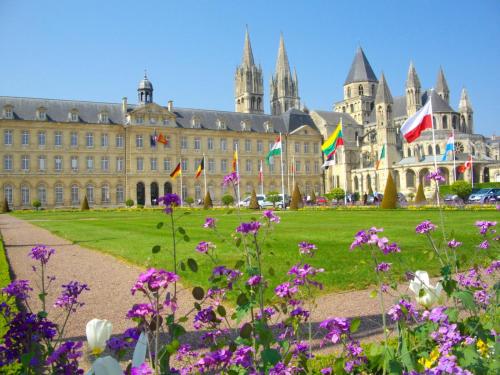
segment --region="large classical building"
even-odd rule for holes
[[[249,194],[254,188],[259,193],[258,168],[263,163],[264,192],[281,190],[281,171],[279,159],[269,165],[262,161],[280,132],[283,140],[283,167],[286,192],[290,193],[295,182],[305,194],[321,194],[337,186],[362,193],[370,189],[383,191],[388,172],[392,173],[400,190],[406,193],[414,192],[419,180],[433,167],[434,153],[438,154],[439,165],[448,180],[471,178],[470,174],[454,173],[452,160],[440,162],[450,130],[455,129],[457,155],[456,166],[462,164],[470,153],[474,159],[474,181],[500,180],[499,156],[500,140],[474,134],[472,105],[464,89],[457,112],[449,106],[449,91],[443,71],[439,72],[435,91],[423,90],[414,67],[410,65],[405,95],[393,98],[383,75],[377,78],[362,50],[358,49],[344,86],[344,100],[336,103],[332,111],[306,110],[300,103],[297,73],[291,70],[282,35],[280,39],[275,72],[270,81],[270,114],[264,114],[264,83],[262,68],[255,63],[248,32],[245,37],[242,62],[235,71],[235,112],[175,107],[171,100],[164,106],[153,101],[153,86],[145,74],[137,89],[137,104],[130,104],[126,97],[119,103],[108,103],[68,100],[12,97],[0,97],[0,131],[3,138],[0,144],[0,188],[12,208],[30,208],[34,200],[38,200],[46,207],[78,207],[85,195],[92,206],[109,207],[123,205],[128,198],[139,204],[152,205],[159,195],[172,191],[197,200],[204,197],[204,177],[195,178],[195,172],[204,155],[208,191],[216,202],[227,192],[221,183],[223,176],[231,171],[234,150],[238,147],[241,195]],[[437,147],[433,151],[430,131],[426,132],[418,141],[409,145],[400,139],[399,129],[404,120],[431,98],[433,102]],[[321,167],[324,161],[320,147],[342,118],[345,146],[337,153],[336,164],[323,171]],[[182,168],[182,178],[170,179],[169,174],[180,161]],[[150,137],[161,134],[169,140],[166,145],[152,142]],[[377,170],[375,165],[384,144],[387,151]]]

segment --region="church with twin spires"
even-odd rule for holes
[[[211,109],[195,109],[175,106],[173,99],[164,105],[155,102],[153,84],[145,74],[137,89],[137,103],[130,103],[126,97],[115,103],[94,102],[78,100],[0,96],[0,133],[3,137],[0,150],[0,191],[13,209],[30,208],[36,199],[45,207],[79,207],[84,197],[95,207],[121,207],[129,198],[139,205],[154,205],[160,195],[171,192],[181,193],[183,198],[203,199],[206,187],[216,205],[225,194],[231,194],[221,183],[224,175],[230,172],[234,149],[238,149],[241,193],[282,191],[280,161],[267,165],[264,160],[278,135],[282,134],[285,193],[291,194],[295,183],[304,195],[321,195],[337,187],[362,194],[371,190],[383,192],[387,176],[391,172],[399,191],[407,195],[414,195],[420,180],[429,198],[435,193],[425,177],[434,167],[434,156],[448,184],[460,179],[478,182],[500,181],[500,140],[474,133],[473,108],[467,92],[464,88],[456,111],[449,103],[450,93],[443,69],[439,69],[435,89],[422,88],[415,66],[410,64],[402,96],[393,96],[384,75],[376,76],[362,48],[357,50],[343,86],[342,97],[330,110],[310,110],[300,103],[298,74],[290,66],[283,36],[280,37],[275,70],[269,81],[270,114],[264,113],[264,74],[260,65],[255,62],[248,31],[245,36],[242,61],[235,71],[234,112]],[[400,133],[401,124],[428,101],[432,100],[436,141],[434,149],[430,130],[425,132],[417,141],[407,145]],[[332,164],[326,168],[321,146],[340,122],[343,127],[344,146],[339,149]],[[451,132],[455,135],[456,157],[443,158],[446,143]],[[207,183],[194,177],[203,156]],[[179,162],[182,168],[182,181],[168,177]],[[462,173],[460,167],[470,155],[473,160],[473,168]],[[150,140],[160,133],[168,140],[164,145]],[[258,170],[263,167],[263,187],[258,179]]]

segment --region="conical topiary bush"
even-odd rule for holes
[[[9,204],[8,203],[7,198],[4,198],[4,200],[0,209],[0,213],[6,213],[10,212]]]
[[[204,209],[208,209],[213,207],[213,203],[210,195],[210,191],[209,193],[208,189],[205,195],[204,202]]]
[[[426,202],[427,201],[425,196],[422,182],[419,182],[419,183],[416,196],[415,199],[415,203],[419,205],[425,204]]]
[[[291,210],[298,210],[302,205],[302,201],[301,194],[299,189],[298,184],[296,184],[293,191],[292,196],[290,207]]]
[[[255,190],[254,188],[252,191],[248,209],[260,209],[260,206],[258,202]]]
[[[85,194],[84,199],[82,203],[81,208],[82,211],[87,210],[89,210],[90,209],[87,197]]]
[[[315,194],[314,190],[313,190],[310,197],[310,203],[312,204],[316,204],[316,199],[317,199]]]
[[[381,203],[381,207],[385,209],[393,209],[397,208],[397,192],[395,184],[391,173],[388,174],[388,175],[383,198]]]

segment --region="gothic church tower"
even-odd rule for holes
[[[235,75],[235,111],[243,113],[263,113],[263,77],[261,67],[255,65],[248,31],[247,29],[245,36],[245,40],[242,61],[241,65],[237,67]]]
[[[294,69],[293,77],[291,72],[283,38],[281,34],[275,73],[271,80],[270,89],[270,97],[271,115],[279,115],[293,108],[300,109],[300,100],[298,92],[298,81],[296,72]]]
[[[409,67],[406,84],[406,104],[407,116],[409,117],[416,113],[422,106],[421,101],[421,86],[420,81],[415,68],[412,62],[411,62]]]
[[[450,93],[446,79],[444,75],[443,69],[440,67],[438,74],[435,91],[444,101],[449,104],[449,97]]]
[[[465,133],[472,134],[474,133],[473,124],[473,110],[471,102],[468,96],[467,90],[464,87],[462,90],[458,108],[460,115],[460,128],[459,130]]]

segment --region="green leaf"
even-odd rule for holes
[[[274,365],[278,362],[279,362],[281,357],[279,352],[275,349],[271,349],[269,348],[262,351],[262,358],[264,362],[270,364],[270,365]]]
[[[236,247],[240,247],[242,241],[241,237],[239,237],[237,238],[235,243]]]
[[[243,265],[244,267],[244,261],[242,260],[238,260],[235,264],[234,268],[236,269],[240,269]]]
[[[376,298],[378,294],[378,291],[376,290],[374,290],[370,292],[369,297],[372,298]]]
[[[180,263],[180,267],[182,271],[186,271],[186,265],[182,260]]]
[[[198,302],[194,302],[194,306],[196,310],[201,311],[201,306]]]
[[[38,294],[39,299],[43,302],[44,301],[46,296],[47,296],[47,293],[42,293]]]
[[[237,298],[237,305],[239,306],[243,306],[248,304],[249,302],[248,298],[245,293],[241,293]]]
[[[270,267],[268,271],[268,272],[271,277],[274,276],[275,276],[275,272],[273,268],[274,267]]]
[[[361,323],[361,319],[357,318],[355,318],[351,321],[351,325],[350,329],[351,333],[355,333],[358,330]]]
[[[160,245],[155,245],[154,247],[153,245],[152,252],[152,253],[156,254],[156,253],[160,252],[161,248]]]
[[[171,325],[170,324],[169,330],[174,338],[177,338],[186,333],[186,332],[185,328],[182,325],[175,323]]]
[[[188,321],[188,317],[186,316],[184,316],[178,319],[179,324],[180,323],[184,323]]]
[[[184,241],[186,242],[190,242],[190,238],[186,233],[183,237]]]
[[[187,260],[187,264],[191,271],[196,273],[198,270],[198,266],[196,261],[192,258],[188,258]]]
[[[457,321],[459,312],[458,311],[456,308],[450,308],[446,309],[445,313],[448,317],[450,322],[455,322]]]
[[[180,234],[183,235],[186,233],[185,229],[182,227],[178,227],[178,229],[177,229]]]
[[[217,308],[217,312],[221,317],[225,317],[227,313],[226,314],[226,310],[223,305],[218,305]]]
[[[435,253],[432,251],[431,250],[428,254],[428,258],[429,260],[433,260],[434,259]]]
[[[166,348],[166,350],[170,355],[176,352],[180,345],[179,341],[175,339],[171,342],[171,343],[165,346]]]
[[[246,323],[241,327],[240,332],[240,337],[247,339],[248,339],[251,337],[252,331],[252,326],[250,323]]]
[[[158,222],[156,226],[157,229],[161,229],[164,225],[164,223],[162,222]]]
[[[466,308],[470,310],[476,310],[476,305],[474,301],[474,297],[470,291],[458,291],[453,293],[453,296],[459,299]]]
[[[401,352],[401,361],[405,366],[407,370],[414,370],[415,368],[415,364],[408,349],[407,345],[407,341],[404,337],[402,341]]]
[[[182,214],[186,215],[190,215],[192,213],[188,211],[186,211]]]
[[[201,300],[204,298],[205,294],[204,289],[198,286],[193,288],[192,293],[193,297],[197,300]]]

